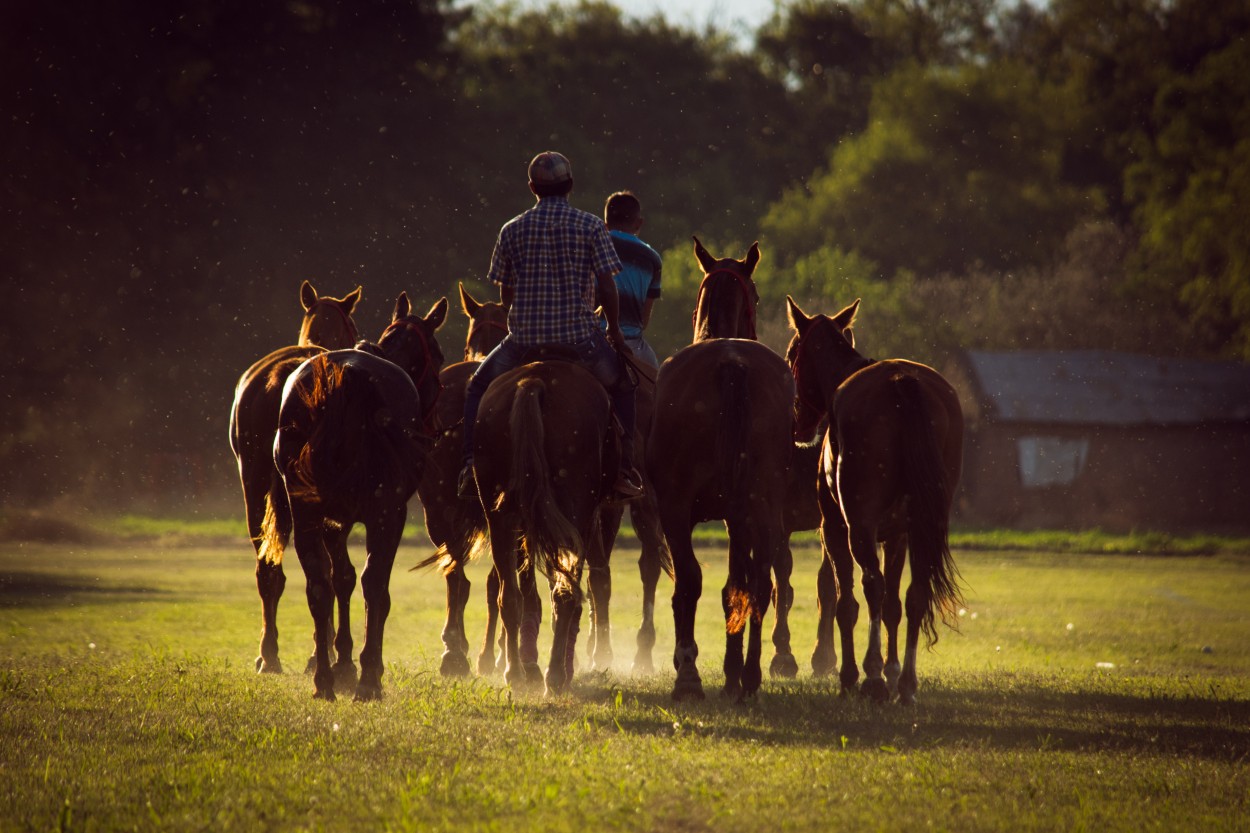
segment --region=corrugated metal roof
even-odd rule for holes
[[[976,383],[991,412],[998,420],[1076,424],[1163,425],[1250,421],[1250,365],[1155,357],[1108,351],[1020,351],[1012,352],[970,352],[966,354]]]

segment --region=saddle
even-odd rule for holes
[[[521,363],[526,364],[541,361],[564,361],[577,363],[581,360],[576,348],[570,345],[561,343],[543,343],[527,347],[522,355]]]

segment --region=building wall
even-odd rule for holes
[[[1242,533],[1250,531],[1250,427],[1222,425],[1171,427],[1137,427],[1004,424],[982,421],[970,429],[965,446],[964,472],[956,502],[956,521],[968,524],[1028,528],[1104,529],[1110,531],[1151,530],[1179,532]],[[1031,442],[1033,452],[1085,448],[1083,460],[1071,482],[1026,486],[1021,466],[1020,439],[1045,438],[1045,443]]]

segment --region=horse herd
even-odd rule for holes
[[[619,452],[619,431],[605,391],[585,369],[547,348],[490,385],[477,418],[474,455],[480,501],[461,500],[456,493],[465,387],[477,364],[506,333],[506,308],[476,301],[461,285],[461,307],[470,320],[463,361],[446,366],[436,335],[449,311],[444,297],[421,316],[402,292],[378,342],[361,341],[352,318],[360,288],[340,299],[319,295],[306,280],[300,289],[304,315],[299,342],[260,359],[239,378],[229,432],[242,484],[263,615],[258,671],[280,673],[276,611],[285,583],[283,554],[293,539],[314,624],[313,696],[333,701],[336,687],[354,688],[357,701],[381,697],[383,633],[390,606],[389,581],[412,495],[418,495],[436,554],[418,566],[441,565],[447,582],[442,674],[463,675],[471,671],[463,614],[471,591],[464,565],[479,552],[490,550],[487,633],[475,663],[480,675],[502,670],[507,683],[559,693],[569,686],[583,609],[582,573],[589,591],[589,658],[592,669],[612,666],[609,560],[625,507],[608,499]],[[956,392],[935,370],[912,361],[868,359],[855,350],[852,330],[859,301],[832,316],[807,314],[787,296],[787,316],[794,332],[784,358],[756,340],[758,243],[742,259],[714,258],[695,237],[693,250],[703,275],[692,319],[693,341],[655,369],[634,363],[645,494],[628,505],[641,548],[643,615],[632,667],[637,674],[653,671],[655,593],[661,572],[673,578],[675,700],[704,697],[694,625],[703,577],[690,537],[696,523],[722,519],[729,535],[729,570],[721,598],[726,626],[723,694],[742,699],[759,691],[764,615],[774,605],[772,676],[794,677],[799,669],[790,646],[791,532],[818,527],[824,555],[818,577],[819,619],[813,673],[832,674],[837,663],[833,625],[840,631],[842,691],[854,691],[860,681],[853,640],[859,609],[852,582],[858,564],[870,619],[860,692],[875,699],[915,702],[917,652],[922,631],[931,646],[960,603],[959,578],[946,541],[951,500],[959,478],[963,424]],[[365,526],[366,560],[361,576],[366,624],[356,671],[349,613],[357,576],[346,545],[356,523]],[[539,661],[540,572],[550,584],[552,645],[544,673]],[[906,611],[906,648],[900,663],[898,628]],[[911,567],[905,605],[899,594],[904,564]]]

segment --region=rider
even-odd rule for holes
[[[649,323],[654,303],[661,295],[662,260],[660,255],[637,235],[644,224],[640,200],[630,191],[619,191],[609,196],[605,202],[604,217],[623,268],[615,277],[619,300],[619,316],[621,329],[633,354],[655,368],[659,364],[656,354],[644,337],[644,331]]]
[[[643,493],[641,478],[633,465],[635,413],[635,392],[616,351],[629,352],[618,322],[618,298],[613,277],[622,267],[604,222],[594,215],[571,207],[567,198],[573,187],[572,165],[564,155],[549,151],[535,155],[528,168],[529,188],[538,200],[535,206],[505,224],[500,230],[492,256],[488,279],[500,286],[500,299],[508,309],[508,335],[480,364],[466,388],[463,431],[463,465],[457,481],[457,494],[464,500],[478,497],[473,465],[473,428],[482,397],[492,380],[521,364],[528,348],[540,344],[559,343],[573,347],[582,363],[606,388],[622,428],[620,467],[613,490],[619,499],[634,499]],[[596,300],[607,320],[606,338],[595,314]]]

